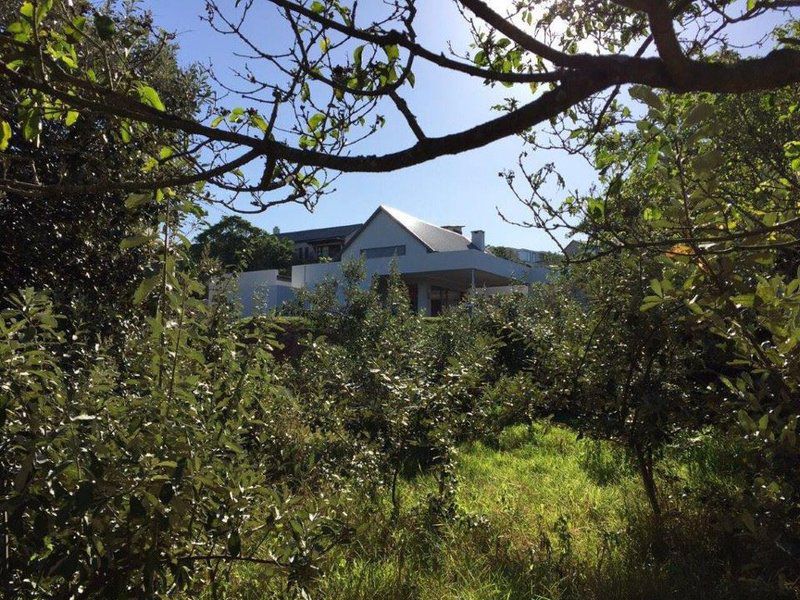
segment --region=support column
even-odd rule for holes
[[[431,312],[430,307],[430,282],[420,280],[417,283],[417,307],[418,311],[425,316],[430,316]]]

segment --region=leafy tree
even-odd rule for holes
[[[288,240],[272,235],[237,216],[225,216],[216,223],[198,234],[192,249],[194,255],[199,258],[207,246],[210,257],[218,259],[225,267],[246,271],[270,269],[285,269],[290,267],[292,263],[293,244]]]
[[[694,426],[707,422],[740,437],[750,451],[742,456],[741,468],[748,474],[753,487],[737,508],[736,523],[755,537],[773,541],[764,547],[783,548],[770,556],[780,564],[795,555],[800,533],[796,527],[800,497],[796,466],[799,454],[796,433],[798,413],[798,313],[800,216],[796,199],[800,184],[798,93],[796,86],[777,91],[736,96],[704,94],[685,96],[635,89],[632,94],[644,105],[634,128],[598,137],[591,148],[592,158],[602,174],[603,189],[591,195],[572,195],[561,203],[533,194],[526,203],[536,211],[534,221],[544,229],[566,228],[586,236],[594,251],[571,261],[604,264],[607,258],[630,266],[620,273],[600,275],[606,287],[624,283],[607,295],[608,306],[617,306],[622,298],[630,298],[629,322],[635,326],[634,344],[641,356],[630,365],[639,374],[648,360],[644,340],[651,339],[659,353],[668,352],[671,362],[688,352],[695,365],[683,365],[686,378],[682,384],[675,367],[662,371],[657,380],[660,385],[673,380],[688,398],[660,393],[666,419],[653,430],[661,435],[686,422],[681,415],[695,413]],[[533,174],[527,180],[538,188],[541,175]],[[607,340],[619,333],[612,329]]]
[[[59,312],[69,317],[68,325],[109,334],[113,325],[130,314],[130,297],[144,274],[150,248],[142,245],[130,250],[125,247],[140,238],[133,237],[156,228],[164,196],[162,192],[130,197],[121,190],[66,191],[40,196],[23,187],[3,185],[0,194],[0,297],[27,287],[48,291]],[[4,85],[0,91],[0,116],[13,124],[17,115],[29,115],[24,125],[35,135],[28,140],[15,125],[10,138],[2,140],[4,181],[31,178],[47,186],[66,182],[81,186],[109,177],[135,177],[141,167],[140,156],[151,151],[158,141],[141,136],[111,144],[104,142],[112,125],[104,115],[72,112],[62,116],[54,106],[50,113],[30,112],[30,103],[12,88]],[[130,46],[127,54],[99,46],[87,47],[82,58],[103,78],[105,70],[121,68],[123,63],[141,73],[161,92],[170,111],[183,116],[194,115],[203,101],[205,90],[202,74],[195,68],[178,68],[175,45],[148,37],[148,15],[126,10],[108,22]],[[4,3],[1,15],[4,26],[27,21],[18,3]],[[75,2],[76,24],[87,22],[88,2]],[[40,3],[39,11],[43,13],[48,3]]]
[[[514,249],[502,246],[492,246],[488,248],[489,252],[501,258],[512,261],[517,262],[522,262],[517,253]]]
[[[800,81],[800,56],[794,36],[782,37],[772,51],[745,59],[725,52],[732,27],[787,15],[792,2],[690,0],[672,3],[661,0],[605,0],[599,4],[581,5],[553,0],[544,3],[518,0],[499,13],[482,0],[453,0],[465,18],[464,29],[473,41],[468,49],[447,53],[424,46],[417,37],[421,16],[412,0],[404,0],[358,12],[356,2],[268,0],[289,42],[275,48],[249,33],[248,23],[259,18],[252,3],[236,3],[232,10],[213,0],[207,3],[206,19],[214,32],[241,44],[247,57],[235,70],[242,75],[242,106],[218,106],[207,114],[183,116],[165,104],[147,76],[136,70],[124,50],[136,37],[129,26],[115,22],[102,12],[88,19],[81,4],[20,1],[21,15],[0,39],[2,87],[14,90],[23,110],[3,116],[3,146],[9,137],[35,143],[41,137],[38,125],[46,115],[67,124],[77,119],[104,118],[108,123],[105,140],[112,142],[167,132],[186,143],[153,148],[141,155],[142,170],[136,175],[108,175],[91,182],[43,182],[25,173],[3,182],[3,187],[35,193],[110,191],[138,192],[207,181],[228,191],[246,193],[258,211],[285,201],[312,205],[327,190],[336,172],[380,172],[404,168],[446,155],[468,151],[512,135],[520,135],[535,148],[556,145],[574,151],[583,132],[590,138],[620,123],[617,98],[622,86],[639,85],[647,96],[658,88],[681,94],[690,92],[733,93],[774,89]],[[464,130],[437,137],[427,134],[404,95],[416,82],[414,66],[422,60],[438,69],[491,85],[501,84],[518,90],[498,108],[504,113]],[[402,150],[377,155],[354,153],[351,146],[380,130],[390,114],[403,120],[416,141]],[[97,47],[123,58],[107,67],[90,60]],[[532,127],[549,122],[553,136],[535,136]]]

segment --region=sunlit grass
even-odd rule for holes
[[[504,431],[494,448],[478,442],[459,448],[457,463],[459,517],[453,522],[433,529],[425,518],[425,498],[435,487],[433,477],[422,474],[400,484],[401,513],[394,522],[388,497],[381,506],[367,505],[353,508],[358,526],[354,542],[329,559],[319,580],[309,592],[312,598],[351,599],[487,600],[536,599],[703,599],[778,597],[759,589],[742,585],[727,572],[726,556],[732,553],[691,504],[681,508],[673,501],[661,529],[656,529],[638,478],[621,450],[610,443],[579,439],[575,431],[563,426],[539,423],[531,427],[514,427]],[[723,448],[701,447],[689,466],[670,456],[663,464],[671,470],[672,488],[705,487],[729,494],[732,481],[725,476]],[[280,597],[281,588],[252,581],[242,586],[242,598]],[[238,572],[240,582],[248,576]]]
[[[398,548],[410,541],[374,539],[363,545],[373,551],[361,552],[348,568],[339,569],[325,577],[319,590],[323,597],[348,598],[353,597],[443,599],[563,598],[576,579],[575,562],[602,567],[609,541],[622,537],[626,524],[625,515],[642,510],[644,501],[635,478],[622,459],[615,462],[621,473],[613,485],[601,485],[587,467],[587,452],[611,452],[608,446],[578,440],[576,433],[568,428],[539,424],[531,428],[518,426],[502,433],[497,450],[478,442],[461,448],[457,458],[458,506],[463,518],[437,534],[418,531],[412,514],[435,485],[429,476],[421,476],[405,484],[401,490],[403,509],[399,531],[418,538],[410,544],[422,544],[423,548]],[[375,548],[396,545],[385,559]],[[405,554],[405,573],[397,560],[398,551]]]

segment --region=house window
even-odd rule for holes
[[[398,245],[396,246],[391,246],[362,249],[361,252],[361,256],[367,259],[398,256],[402,256],[406,254],[406,245]]]

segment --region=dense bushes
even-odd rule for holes
[[[345,283],[329,282],[302,294],[288,315],[242,319],[221,293],[209,304],[202,281],[221,280],[219,264],[191,261],[181,231],[199,208],[189,197],[171,189],[144,200],[157,208],[158,232],[133,223],[121,245],[136,253],[138,288],[106,305],[78,285],[69,303],[92,304],[106,325],[86,329],[64,299],[26,288],[4,299],[0,321],[0,494],[3,592],[10,597],[153,597],[204,592],[215,599],[229,595],[245,564],[288,597],[324,587],[320,580],[352,540],[373,539],[363,531],[378,522],[390,537],[413,536],[417,558],[444,544],[445,532],[459,530],[501,553],[500,533],[458,504],[458,448],[498,448],[509,454],[544,441],[550,454],[566,453],[575,444],[531,424],[549,419],[566,423],[588,439],[569,463],[600,488],[638,481],[651,513],[636,516],[647,540],[642,549],[627,548],[656,565],[681,547],[708,550],[708,539],[735,540],[738,553],[757,557],[751,565],[736,561],[734,553],[715,565],[771,589],[789,590],[798,574],[796,423],[798,280],[794,255],[784,248],[747,258],[738,272],[724,254],[699,261],[680,251],[667,256],[628,249],[596,255],[584,265],[566,265],[528,293],[496,297],[475,296],[436,319],[414,314],[399,275],[366,283],[361,263],[344,264]],[[578,583],[568,522],[558,519],[536,547],[549,554],[545,566]],[[401,488],[417,478],[432,483],[409,504]],[[524,559],[514,555],[514,581],[524,586]],[[696,540],[684,526],[702,521],[707,539]]]
[[[260,549],[263,561],[299,578],[314,556],[342,534],[334,515],[293,507],[292,494],[311,485],[324,490],[327,474],[314,473],[324,461],[320,454],[334,444],[311,431],[304,416],[276,380],[270,349],[275,343],[273,325],[264,319],[238,322],[221,306],[206,307],[188,288],[180,297],[175,322],[163,324],[158,318],[131,337],[119,358],[77,339],[65,340],[48,300],[27,290],[12,300],[12,307],[3,314],[0,356],[2,367],[2,477],[5,547],[11,559],[3,567],[5,591],[11,596],[94,597],[153,596],[181,589],[190,591],[225,574],[230,562]],[[70,369],[62,367],[68,353]]]
[[[411,313],[395,280],[384,297],[376,289],[361,290],[353,278],[344,306],[323,313],[312,303],[303,320],[266,317],[240,320],[221,294],[210,307],[202,300],[203,290],[189,274],[174,270],[181,251],[164,262],[155,254],[157,273],[167,284],[160,293],[136,292],[154,314],[138,327],[130,327],[123,346],[106,347],[78,333],[67,340],[63,321],[47,297],[28,290],[8,299],[0,341],[2,376],[2,506],[8,516],[2,532],[11,559],[3,564],[4,589],[11,595],[67,597],[78,592],[88,597],[158,595],[194,590],[208,582],[221,594],[231,565],[243,560],[272,568],[291,586],[303,588],[316,576],[318,559],[346,539],[352,526],[342,515],[348,496],[391,497],[398,511],[397,478],[423,470],[432,471],[440,483],[425,505],[432,526],[454,514],[453,447],[464,440],[496,437],[504,424],[529,419],[525,379],[499,363],[499,341],[467,325],[454,327],[456,315],[433,323]],[[312,329],[294,354],[281,354],[280,335],[299,322]]]
[[[796,87],[750,95],[668,95],[633,87],[640,111],[612,98],[596,126],[573,130],[568,143],[597,166],[599,185],[586,197],[569,196],[559,205],[541,194],[552,167],[503,174],[511,185],[523,178],[531,187],[532,222],[550,233],[568,229],[585,239],[577,264],[565,259],[553,280],[526,293],[494,298],[475,296],[436,320],[415,315],[398,275],[363,286],[362,264],[345,264],[343,287],[330,281],[300,297],[291,317],[241,318],[222,293],[209,302],[203,282],[224,281],[221,268],[288,264],[288,248],[241,220],[228,219],[210,231],[208,252],[185,238],[191,219],[203,216],[204,180],[235,191],[243,176],[234,165],[213,160],[214,149],[157,127],[166,118],[203,114],[208,91],[199,70],[178,68],[174,44],[135,3],[40,2],[0,6],[9,45],[34,43],[4,68],[18,80],[51,72],[64,92],[56,99],[46,83],[0,91],[4,189],[0,194],[0,299],[0,583],[5,598],[62,598],[242,596],[236,582],[245,572],[256,597],[260,586],[290,598],[325,589],[324,573],[345,570],[346,545],[358,541],[350,555],[378,564],[393,552],[398,582],[407,566],[436,572],[441,566],[496,561],[506,586],[497,596],[570,596],[705,595],[704,577],[722,581],[709,589],[721,597],[794,595],[800,578],[800,445],[797,438],[800,388],[799,117]],[[270,158],[252,200],[265,209],[259,195],[278,182],[310,206],[330,183]],[[493,523],[458,492],[458,475],[472,468],[473,484],[504,506]],[[239,107],[213,119],[240,134],[255,126],[268,148],[270,125],[257,112]],[[588,536],[597,558],[583,574],[575,522],[588,529],[600,519],[615,523]],[[532,497],[555,507],[515,526]],[[458,461],[459,451],[491,460],[492,471]],[[797,45],[797,25],[777,32],[782,44]],[[412,585],[395,587],[401,596],[420,592]],[[122,107],[93,113],[97,103]],[[553,484],[563,467],[571,479]],[[635,586],[653,573],[645,593]],[[314,1],[309,14],[328,10]],[[547,490],[536,475],[548,472]],[[392,63],[398,48],[384,48]],[[208,265],[208,253],[225,263]]]
[[[328,284],[305,296],[290,317],[239,318],[222,294],[209,306],[193,277],[176,269],[182,251],[173,247],[174,261],[153,256],[156,270],[170,285],[144,296],[144,308],[153,315],[109,348],[79,334],[68,340],[62,332],[63,320],[46,297],[27,290],[10,299],[2,320],[2,505],[9,516],[2,531],[12,559],[2,566],[6,592],[23,596],[163,596],[208,587],[213,598],[225,596],[242,562],[272,574],[289,595],[311,588],[330,566],[326,557],[348,544],[364,526],[364,510],[390,508],[389,521],[413,512],[416,525],[435,537],[449,523],[475,519],[457,506],[457,446],[475,441],[510,452],[531,442],[531,423],[548,416],[569,423],[591,439],[611,439],[616,444],[584,443],[577,463],[595,485],[606,486],[639,477],[655,515],[654,527],[676,527],[666,522],[676,507],[674,473],[685,467],[658,459],[679,456],[692,470],[690,479],[707,483],[679,493],[704,507],[707,523],[727,535],[756,529],[742,517],[751,499],[737,497],[758,457],[758,445],[733,441],[699,406],[709,382],[696,358],[703,344],[665,326],[668,313],[637,309],[649,274],[630,279],[628,265],[604,260],[526,293],[497,298],[477,297],[434,320],[412,313],[399,277],[363,288],[359,264],[350,265],[343,290]],[[763,558],[759,576],[793,572],[768,540],[751,537],[748,548]],[[400,486],[422,473],[436,483],[410,508]]]

